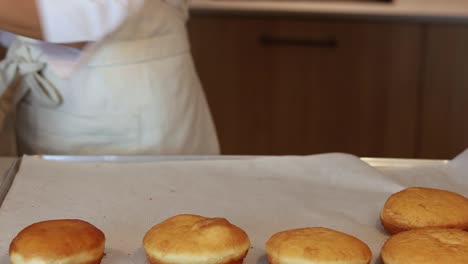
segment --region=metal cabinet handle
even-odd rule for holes
[[[262,45],[269,46],[301,46],[305,47],[324,48],[334,48],[338,47],[338,40],[334,37],[328,37],[320,39],[306,38],[279,37],[267,35],[262,35],[259,40]]]

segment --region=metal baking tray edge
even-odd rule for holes
[[[211,155],[204,156],[202,155],[199,156],[195,155],[191,156],[187,155],[175,155],[153,156],[110,156],[67,156],[45,155],[41,155],[39,156],[31,156],[45,160],[52,161],[75,162],[93,162],[116,163],[133,163],[150,162],[173,161],[191,161],[214,160],[233,160],[250,159],[262,157],[263,156],[245,156]]]
[[[65,156],[44,155],[40,156],[33,156],[35,157],[51,161],[78,162],[118,162],[122,163],[145,162],[176,161],[189,161],[212,160],[237,160],[246,159],[263,158],[269,156],[249,156],[227,155],[194,156],[137,156]],[[446,165],[451,161],[447,160],[417,159],[382,158],[361,157],[361,160],[374,167],[411,167],[444,166]]]

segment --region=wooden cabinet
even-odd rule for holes
[[[418,149],[418,156],[428,158],[452,158],[468,147],[468,26],[454,25],[429,25],[427,29],[426,53],[424,67],[421,115],[420,139]]]
[[[228,154],[270,154],[271,112],[271,76],[268,69],[269,65],[268,61],[269,57],[266,49],[258,43],[259,36],[271,26],[269,21],[246,19],[234,19],[203,17],[192,17],[189,27],[192,45],[192,50],[197,68],[208,99],[218,132],[223,153]]]
[[[419,113],[421,106],[419,98],[423,32],[422,26],[415,24],[409,25],[389,23],[352,22],[346,21],[335,22],[293,18],[271,17],[247,17],[199,15],[192,17],[189,28],[194,58],[214,116],[224,154],[308,154],[328,152],[346,152],[361,156],[416,157],[418,144]]]
[[[421,34],[419,27],[377,24],[327,23],[323,22],[279,20],[272,34],[287,39],[336,39],[338,45],[333,48],[319,48],[311,46],[286,46],[282,45],[267,47],[273,60],[271,74],[272,82],[272,120],[271,141],[273,154],[305,154],[337,151],[351,153],[362,156],[397,156],[410,157],[414,155],[414,150],[417,107],[414,102],[417,98],[418,78]]]

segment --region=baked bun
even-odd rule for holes
[[[456,229],[429,228],[423,229],[416,229],[399,233],[388,239],[384,245],[381,252],[381,259],[384,264],[405,264],[409,263],[414,264],[464,264],[468,263],[468,232]]]
[[[238,227],[233,225],[224,218],[210,218],[194,215],[179,215],[168,219],[154,227],[146,233],[143,241],[144,247],[148,260],[151,264],[238,264],[242,263],[250,247],[250,241],[247,234],[243,230]]]
[[[25,228],[15,237],[10,246],[9,252],[10,256],[11,264],[27,264],[50,263],[77,264],[99,264],[104,254],[105,242],[105,237],[103,232],[89,223],[79,220],[53,220],[33,224]]]
[[[334,230],[323,228],[304,228],[300,229],[290,230],[278,233],[272,236],[266,244],[267,257],[270,264],[304,264],[308,263],[313,264],[368,264],[372,259],[372,254],[370,249],[365,243],[354,237]]]
[[[394,194],[387,200],[381,212],[381,221],[385,229],[392,234],[412,229],[434,227],[464,229],[468,229],[468,199],[456,193],[442,190],[426,188],[415,188],[409,188]]]

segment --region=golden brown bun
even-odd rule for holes
[[[372,256],[370,248],[360,240],[350,235],[329,229],[317,227],[318,228],[305,228],[285,231],[273,235],[266,244],[267,257],[270,264],[335,264],[366,264],[370,263]]]
[[[85,264],[99,264],[104,254],[105,242],[105,237],[102,231],[87,222],[80,220],[53,220],[36,223],[29,226],[22,230],[11,243],[9,252],[10,258],[12,264],[60,263]]]
[[[408,230],[420,228],[437,227],[449,228],[468,229],[468,199],[458,194],[451,192],[442,190],[426,188],[421,188],[413,187],[394,194],[388,199],[381,212],[381,221],[385,229],[392,234]]]
[[[462,230],[437,228],[427,228],[425,229],[416,229],[399,233],[387,240],[382,249],[381,254],[381,258],[384,264],[464,264],[468,263],[468,233]]]
[[[233,225],[223,218],[210,218],[194,215],[179,215],[168,219],[154,227],[146,233],[143,243],[149,261],[153,264],[236,264],[242,263],[250,247],[250,241],[246,233],[238,227]]]

